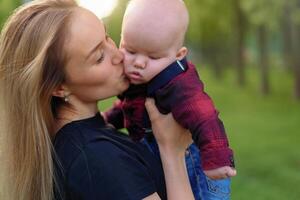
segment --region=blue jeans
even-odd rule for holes
[[[187,171],[188,173],[189,179],[194,196],[196,200],[230,200],[230,178],[215,180],[208,178],[204,173],[201,167],[201,159],[199,150],[194,143],[187,148],[185,158]],[[150,139],[145,137],[140,142],[145,145],[152,153],[160,159],[159,149],[155,139],[151,138]]]

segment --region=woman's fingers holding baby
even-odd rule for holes
[[[161,114],[156,107],[154,99],[147,98],[145,105],[151,121],[153,133],[161,149],[162,148],[172,148],[172,150],[176,149],[179,152],[185,152],[186,148],[192,143],[191,133],[187,130],[180,126],[174,119],[171,113],[166,115]]]
[[[151,121],[152,122],[156,122],[154,121],[159,120],[160,115],[161,115],[155,105],[155,102],[153,98],[147,98],[145,102],[145,106],[149,115],[149,117]]]

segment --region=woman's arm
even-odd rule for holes
[[[192,142],[191,136],[190,132],[182,128],[174,119],[171,114],[165,115],[160,114],[156,107],[153,99],[147,99],[145,104],[152,124],[152,128],[159,147],[162,162],[166,181],[167,191],[168,200],[183,200],[181,199],[189,200],[194,198],[189,181],[187,172],[185,164],[185,151]],[[146,200],[159,199],[155,194],[146,198]]]

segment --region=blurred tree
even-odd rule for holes
[[[241,0],[233,0],[233,8],[235,15],[234,20],[235,18],[235,24],[236,42],[236,57],[237,77],[238,83],[240,86],[244,86],[246,81],[245,78],[245,64],[244,53],[245,49],[246,29],[247,25],[245,13],[241,7]]]
[[[288,0],[284,2],[283,13],[281,21],[281,28],[283,45],[282,52],[283,56],[283,60],[285,65],[288,69],[292,69],[293,64],[292,61],[293,58],[292,57],[293,52],[292,45],[293,45],[292,40],[292,21],[291,17],[292,5],[290,0]]]
[[[190,0],[186,2],[190,15],[190,24],[189,29],[187,35],[187,42],[190,47],[196,52],[197,57],[201,57],[201,62],[211,65],[213,68],[216,76],[219,80],[222,76],[222,72],[225,66],[231,65],[233,62],[233,57],[234,53],[233,42],[234,35],[232,35],[230,24],[232,24],[232,16],[233,14],[231,4],[232,0],[225,1],[213,0]]]
[[[269,55],[268,57],[269,49],[269,36],[271,31],[277,30],[279,25],[278,22],[282,15],[282,10],[285,0],[242,0],[242,6],[246,14],[249,21],[257,33],[257,39],[259,50],[259,64],[261,71],[261,90],[264,95],[270,93],[269,72]]]
[[[269,74],[269,62],[268,43],[268,33],[266,25],[262,24],[261,23],[258,27],[257,35],[258,39],[259,55],[259,64],[261,71],[261,90],[263,94],[267,94],[270,93]]]
[[[292,18],[293,26],[292,38],[293,42],[293,60],[295,79],[295,84],[294,89],[296,98],[299,100],[300,100],[300,57],[299,59],[300,51],[300,0],[293,0]]]

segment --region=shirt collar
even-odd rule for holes
[[[186,71],[188,67],[188,65],[186,57],[184,57],[181,61],[177,60],[168,66],[162,71],[153,78],[148,84],[147,91],[147,95],[149,96],[153,96],[156,91],[160,88],[165,85],[175,77],[182,73]]]
[[[84,124],[90,127],[97,128],[104,127],[106,124],[104,119],[100,113],[101,112],[97,112],[94,116],[87,118],[73,121],[70,123]]]
[[[122,94],[118,96],[121,100],[122,99],[125,97],[129,97],[136,98],[138,96],[146,96],[147,86],[146,84],[135,85],[131,84],[130,84],[129,88]]]

